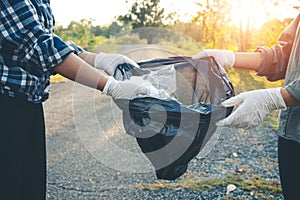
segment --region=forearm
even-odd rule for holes
[[[97,54],[96,53],[88,52],[81,52],[83,53],[79,54],[80,59],[81,58],[86,62],[92,66],[94,66],[94,64],[95,58]]]
[[[235,59],[234,68],[238,68],[243,69],[252,70],[256,71],[260,66],[262,60],[261,59],[261,53],[259,52],[236,52],[235,55]]]
[[[101,91],[102,91],[107,81],[107,77],[98,70],[92,67],[89,63],[84,61],[84,60],[72,53],[67,56],[65,60],[54,68],[54,71],[69,79],[77,82],[92,88],[95,88]]]
[[[254,70],[256,71],[259,67],[261,63],[261,53],[259,52],[236,52],[235,55],[236,60],[235,61],[234,67],[237,68],[243,69]],[[281,90],[281,94],[287,106],[299,106],[300,104],[300,102],[290,94],[286,88],[282,88]]]

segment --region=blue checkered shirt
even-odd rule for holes
[[[44,101],[48,98],[49,93],[46,88],[50,83],[50,76],[54,74],[53,68],[63,61],[71,52],[78,54],[84,50],[71,42],[65,42],[54,33],[54,18],[50,6],[50,0],[0,0],[0,27],[1,31],[0,36],[0,93],[14,97],[18,96],[23,96],[29,101],[35,103],[40,103]]]

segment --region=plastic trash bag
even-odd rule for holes
[[[134,136],[141,150],[151,162],[155,169],[156,175],[158,179],[174,180],[182,175],[186,172],[189,162],[200,152],[216,130],[215,122],[224,118],[231,113],[232,108],[226,108],[219,106],[221,101],[234,96],[234,92],[233,87],[224,69],[211,57],[194,61],[188,57],[172,57],[168,58],[155,59],[137,63],[141,66],[139,68],[126,64],[119,65],[116,70],[114,76],[118,80],[123,80],[132,76],[138,76],[151,82],[154,87],[163,92],[155,97],[148,96],[135,98],[130,100],[124,99],[115,100],[116,105],[123,111],[123,125],[127,134]]]

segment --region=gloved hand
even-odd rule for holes
[[[230,50],[226,50],[210,49],[206,49],[208,50],[204,50],[197,54],[193,56],[192,57],[193,60],[204,58],[210,56],[214,57],[217,62],[223,67],[225,68],[229,68],[233,67],[233,66],[235,62],[235,54]]]
[[[134,66],[139,68],[139,66],[132,60],[124,55],[118,54],[109,54],[101,52],[102,53],[97,54],[95,58],[94,65],[95,68],[101,69],[105,71],[108,75],[113,75],[115,71],[116,68],[119,64],[128,63]]]
[[[115,99],[132,99],[138,96],[142,95],[142,96],[146,95],[151,96],[155,96],[158,92],[157,90],[149,81],[143,80],[140,78],[131,77],[130,80],[127,79],[123,81],[119,81],[115,80],[112,76],[109,76],[106,84],[103,90],[103,93],[110,96]]]
[[[271,89],[265,89],[249,91],[249,92],[242,93],[223,102],[222,105],[226,107],[236,106],[239,104],[241,104],[233,113],[226,118],[216,123],[217,126],[226,126],[238,128],[250,128],[261,124],[265,119],[273,110],[280,109],[286,109],[286,105],[284,101],[279,88],[275,88]]]

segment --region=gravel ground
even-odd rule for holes
[[[128,151],[135,155],[142,155],[133,137],[124,134],[118,120],[119,115],[113,113],[110,98],[97,94],[92,91],[82,92],[71,82],[51,84],[51,95],[49,100],[44,104],[47,130],[47,164],[48,170],[47,199],[148,199],[283,199],[282,195],[274,195],[267,191],[247,191],[239,187],[226,195],[226,186],[202,190],[178,188],[170,189],[163,187],[163,183],[175,184],[186,179],[184,176],[177,181],[157,181],[153,170],[149,170],[149,163],[145,165],[145,172],[143,172],[143,165],[139,165],[136,173],[121,170],[128,169],[125,165],[139,161],[139,156],[124,157]],[[238,174],[242,177],[250,178],[255,175],[269,181],[279,181],[277,161],[277,137],[273,131],[264,127],[248,130],[224,128],[219,130],[220,136],[214,147],[206,156],[193,159],[190,163],[188,171],[189,177],[194,181],[215,178],[223,179],[229,175]],[[141,189],[141,185],[161,183],[162,189],[157,190]],[[110,155],[107,149],[112,151],[117,147],[117,153]],[[95,129],[99,132],[97,136],[92,134]],[[96,127],[93,121],[96,115],[97,122]],[[86,129],[82,129],[80,123],[83,123]],[[90,137],[82,132],[91,133]],[[87,98],[90,94],[94,99]],[[125,154],[118,150],[124,150]]]

